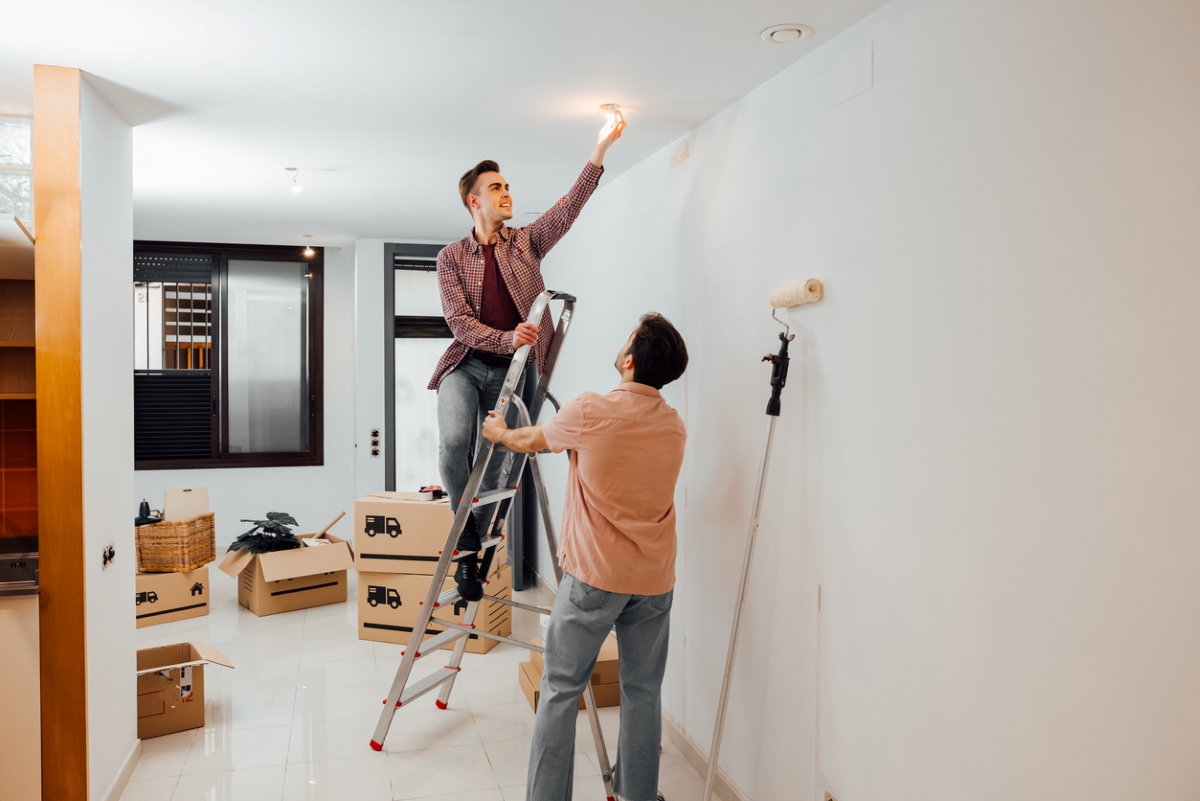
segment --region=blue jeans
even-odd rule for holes
[[[621,702],[619,742],[614,768],[614,790],[625,801],[656,801],[661,741],[661,688],[667,661],[670,610],[674,591],[655,596],[619,594],[603,591],[565,573],[554,604],[547,635],[544,669],[532,743],[527,783],[527,801],[570,801],[573,791],[574,741],[579,699],[591,677],[602,643],[615,625],[618,640]]]
[[[456,512],[468,481],[476,452],[484,442],[479,432],[487,413],[495,407],[507,374],[507,367],[491,367],[469,354],[458,366],[443,378],[438,389],[439,464],[443,485],[448,494],[451,507]],[[485,472],[481,492],[497,488],[507,453],[494,453]],[[490,505],[475,509],[473,513],[479,526],[480,536],[487,536],[486,528],[497,506]],[[518,416],[511,405],[506,420],[511,427]],[[520,395],[529,371],[528,367],[517,385],[516,394]],[[514,484],[520,477],[513,477]]]

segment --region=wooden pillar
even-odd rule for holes
[[[81,395],[81,170],[80,147],[81,75],[78,69],[35,66],[33,142],[35,253],[36,365],[40,579],[40,630],[43,798],[48,801],[88,799],[87,663]]]

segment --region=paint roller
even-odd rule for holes
[[[823,284],[815,278],[803,282],[776,289],[771,294],[772,317],[784,327],[785,331],[779,334],[781,345],[778,353],[765,356],[763,360],[772,363],[771,395],[766,412],[769,422],[754,494],[754,505],[745,550],[732,628],[719,700],[702,801],[710,801],[714,788],[732,674],[753,548],[757,533],[776,420],[780,413],[780,396],[786,381],[789,363],[788,346],[793,337],[788,324],[776,317],[775,309],[797,307],[818,302],[823,298]]]
[[[771,293],[769,303],[773,307],[772,317],[784,327],[785,331],[779,335],[781,345],[778,354],[770,354],[762,360],[772,362],[773,370],[771,382],[772,394],[768,404],[766,413],[775,418],[780,414],[780,396],[786,381],[789,363],[788,346],[794,335],[790,335],[790,328],[787,323],[779,319],[774,310],[781,308],[793,308],[817,302],[823,298],[823,285],[818,279],[809,279],[803,282],[779,288]]]
[[[795,307],[809,304],[819,301],[823,298],[823,285],[818,279],[808,279],[807,281],[776,289],[771,293],[769,302],[771,306],[778,309]]]

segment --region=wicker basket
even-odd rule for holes
[[[214,513],[208,513],[183,521],[172,521],[140,526],[135,529],[138,571],[149,573],[189,572],[215,560]]]

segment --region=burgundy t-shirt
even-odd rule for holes
[[[495,244],[482,246],[485,263],[485,267],[479,319],[483,324],[501,331],[513,331],[522,320],[501,275],[495,255]]]

